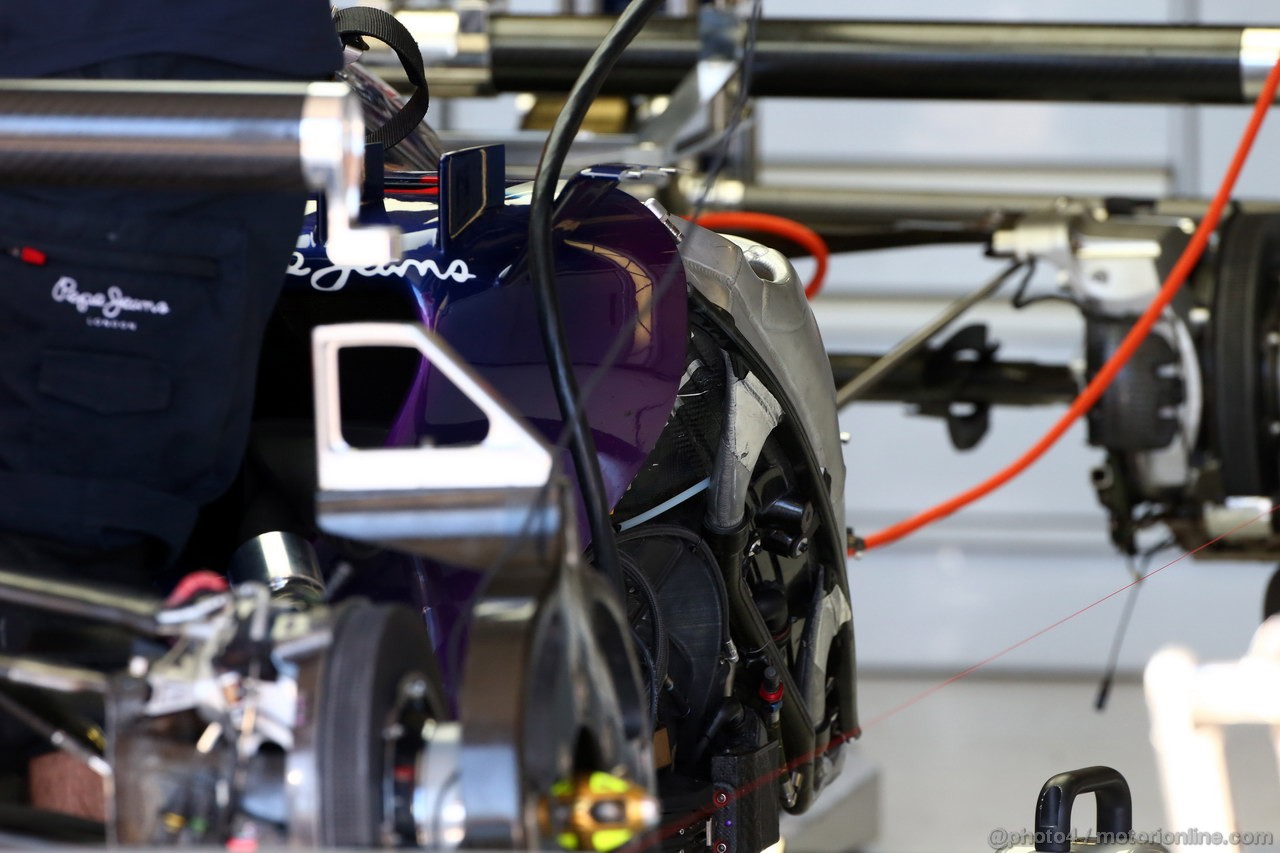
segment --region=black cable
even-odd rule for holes
[[[572,88],[548,136],[539,163],[530,200],[529,269],[537,304],[539,325],[561,414],[570,436],[570,448],[584,500],[598,567],[622,594],[623,582],[604,480],[591,431],[582,405],[565,335],[555,279],[553,222],[555,196],[562,169],[572,144],[607,75],[625,50],[652,16],[663,8],[666,0],[633,0],[595,51]]]
[[[659,698],[669,670],[669,640],[658,597],[652,585],[642,571],[629,560],[623,559],[622,566],[627,583],[634,588],[649,612],[651,623],[651,634],[654,652],[649,661],[651,674],[651,704],[653,721],[656,725]]]
[[[1131,555],[1126,558],[1134,582],[1129,589],[1119,623],[1114,635],[1106,667],[1095,700],[1095,710],[1101,712],[1105,710],[1118,668],[1119,656],[1136,604],[1137,598],[1153,558],[1157,553],[1175,544],[1175,540],[1166,540],[1142,553],[1140,568]]]
[[[630,344],[639,318],[638,313],[619,329],[608,349],[582,386],[577,398],[577,406],[582,409]],[[486,569],[473,596],[473,601],[482,598],[493,577],[508,563],[519,547],[533,535],[534,521],[550,499],[552,493],[550,481],[541,491],[527,514],[520,530],[497,560]],[[729,130],[737,132],[747,100],[741,92],[749,92],[749,79],[756,47],[755,35],[762,8],[762,0],[756,0],[752,18],[752,24],[743,53],[741,73],[743,81],[735,115],[721,142],[723,149],[717,161],[723,163],[731,138]],[[678,255],[653,288],[652,302],[656,305],[677,281],[684,287],[683,264]],[[449,636],[449,671],[457,673],[461,664],[462,639],[470,618],[456,620]],[[555,452],[562,452],[569,447],[572,437],[567,423],[555,444]],[[696,219],[705,202],[705,191],[695,206],[691,219]],[[720,591],[722,599],[726,596],[722,587]]]
[[[704,179],[703,188],[688,218],[695,223],[705,207],[710,187],[714,185],[727,160],[729,147],[740,126],[747,107],[757,45],[758,25],[763,11],[763,0],[755,0],[740,64],[739,96],[733,107],[733,115],[717,144],[717,152]],[[631,345],[635,327],[639,319],[638,312],[619,331],[598,365],[582,386],[577,403],[583,407],[612,367],[621,357],[625,348]],[[684,280],[677,273],[683,271],[683,262],[678,256],[652,290],[651,302],[656,305],[675,282]],[[563,448],[567,434],[562,434],[557,446]]]
[[[657,722],[660,694],[661,688],[656,680],[656,666],[653,657],[639,633],[633,628],[631,632],[633,645],[649,680],[649,700],[650,722],[656,728]]]
[[[1028,263],[1027,271],[1011,299],[1012,307],[1021,310],[1035,304],[1050,301],[1058,301],[1081,307],[1079,300],[1069,293],[1046,293],[1028,297],[1027,293],[1036,271],[1037,261],[1033,258]]]
[[[1011,303],[1014,308],[1020,309],[1029,304],[1026,300],[1026,295],[1037,269],[1038,263],[1037,259],[1032,258],[1027,265],[1025,274],[1016,289],[1011,299]]]
[[[1095,711],[1102,712],[1106,709],[1118,667],[1119,654],[1133,613],[1142,584],[1139,579],[1129,590],[1122,613],[1114,635],[1106,666],[1095,699]]]

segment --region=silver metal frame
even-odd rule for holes
[[[318,484],[321,491],[354,492],[408,490],[445,490],[511,488],[542,488],[552,476],[553,456],[545,443],[533,434],[477,373],[467,367],[446,343],[416,324],[360,323],[316,327],[313,334],[314,383],[316,410]],[[487,438],[475,446],[438,448],[430,447],[362,450],[351,447],[342,436],[338,357],[341,350],[356,347],[396,347],[414,349],[428,359],[441,376],[454,384],[490,421]]]

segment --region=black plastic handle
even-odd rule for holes
[[[1123,775],[1111,768],[1103,766],[1093,766],[1056,775],[1047,781],[1040,792],[1036,813],[1036,841],[1035,850],[1039,853],[1071,853],[1071,817],[1073,804],[1078,795],[1091,792],[1095,794],[1097,805],[1097,827],[1100,834],[1116,835],[1132,833],[1132,806],[1130,789]]]

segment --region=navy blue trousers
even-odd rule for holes
[[[60,190],[0,193],[0,565],[125,582],[138,582],[172,562],[190,535],[199,509],[225,491],[237,475],[247,440],[261,340],[301,228],[305,197],[279,193],[217,194]],[[157,55],[108,62],[59,76],[110,79],[256,79],[270,76],[247,68],[191,57]]]

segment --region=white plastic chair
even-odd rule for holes
[[[1238,661],[1201,664],[1187,649],[1169,648],[1156,653],[1145,670],[1144,685],[1151,721],[1151,739],[1156,752],[1169,830],[1175,833],[1191,830],[1228,835],[1238,832],[1226,765],[1223,726],[1246,724],[1271,725],[1273,745],[1280,761],[1280,615],[1267,620],[1256,632],[1247,654]],[[1204,847],[1193,838],[1182,837],[1172,848],[1176,851]],[[1239,853],[1239,844],[1229,844],[1214,848]]]

